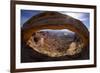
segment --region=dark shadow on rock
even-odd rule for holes
[[[22,63],[29,62],[41,62],[54,61],[63,61],[67,60],[65,61],[72,60],[84,60],[89,59],[89,47],[87,47],[84,49],[83,49],[81,53],[73,56],[69,56],[57,57],[50,57],[48,56],[37,52],[27,45],[24,44],[26,43],[22,44],[21,51],[21,61]]]

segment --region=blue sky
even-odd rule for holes
[[[88,13],[84,13],[74,12],[60,11],[60,13],[68,15],[73,17],[83,22],[85,26],[89,29],[90,25],[90,21],[89,23],[90,19],[90,14]],[[22,27],[24,23],[31,18],[31,17],[43,12],[44,11],[31,10],[21,10],[21,25]]]

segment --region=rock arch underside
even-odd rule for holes
[[[88,49],[84,47],[90,46],[89,45],[89,32],[85,25],[79,20],[76,19],[70,16],[62,14],[62,13],[50,11],[45,11],[45,12],[38,14],[35,16],[34,16],[31,18],[25,23],[24,24],[21,29],[21,34],[22,42],[24,42],[34,50],[42,54],[44,54],[50,57],[56,57],[69,56],[73,56],[77,54],[81,53],[82,49]],[[51,39],[51,36],[47,36],[49,37],[47,40],[47,37],[43,35],[42,34],[46,33],[40,30],[45,30],[43,29],[59,30],[66,29],[70,31],[75,33],[74,37],[78,37],[78,41],[73,40],[69,42],[69,41],[65,39],[65,43],[63,44],[62,44],[58,42],[62,42],[62,41],[54,39],[53,36]],[[53,43],[54,45],[54,46],[52,45]],[[60,45],[60,49],[59,47]],[[48,40],[50,41],[47,41]]]

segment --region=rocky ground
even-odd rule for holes
[[[84,50],[84,48],[82,51],[82,48],[84,47],[80,46],[82,42],[81,40],[75,33],[68,30],[64,31],[66,30],[62,31],[54,31],[48,30],[50,31],[40,31],[36,33],[33,33],[33,35],[27,43],[27,45],[24,43],[22,43],[22,62],[35,61],[46,61],[61,60],[71,60],[84,59],[88,59],[89,57],[88,47],[85,48],[88,48]]]

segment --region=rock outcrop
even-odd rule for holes
[[[89,46],[89,32],[88,30],[82,22],[74,18],[67,15],[62,14],[58,12],[52,12],[46,11],[48,12],[41,13],[35,16],[34,16],[25,23],[22,28],[22,41],[26,43],[36,51],[40,53],[46,54],[47,55],[51,57],[58,57],[68,55],[74,55],[80,53],[82,49],[83,49],[88,46]],[[71,38],[68,38],[69,35],[65,36],[63,36],[63,38],[56,36],[58,34],[56,34],[52,36],[50,35],[53,33],[40,31],[38,30],[42,30],[44,29],[50,29],[57,30],[66,29],[72,32],[74,32],[74,34],[71,34]],[[65,40],[66,39],[68,40]],[[69,40],[71,41],[68,41]]]

